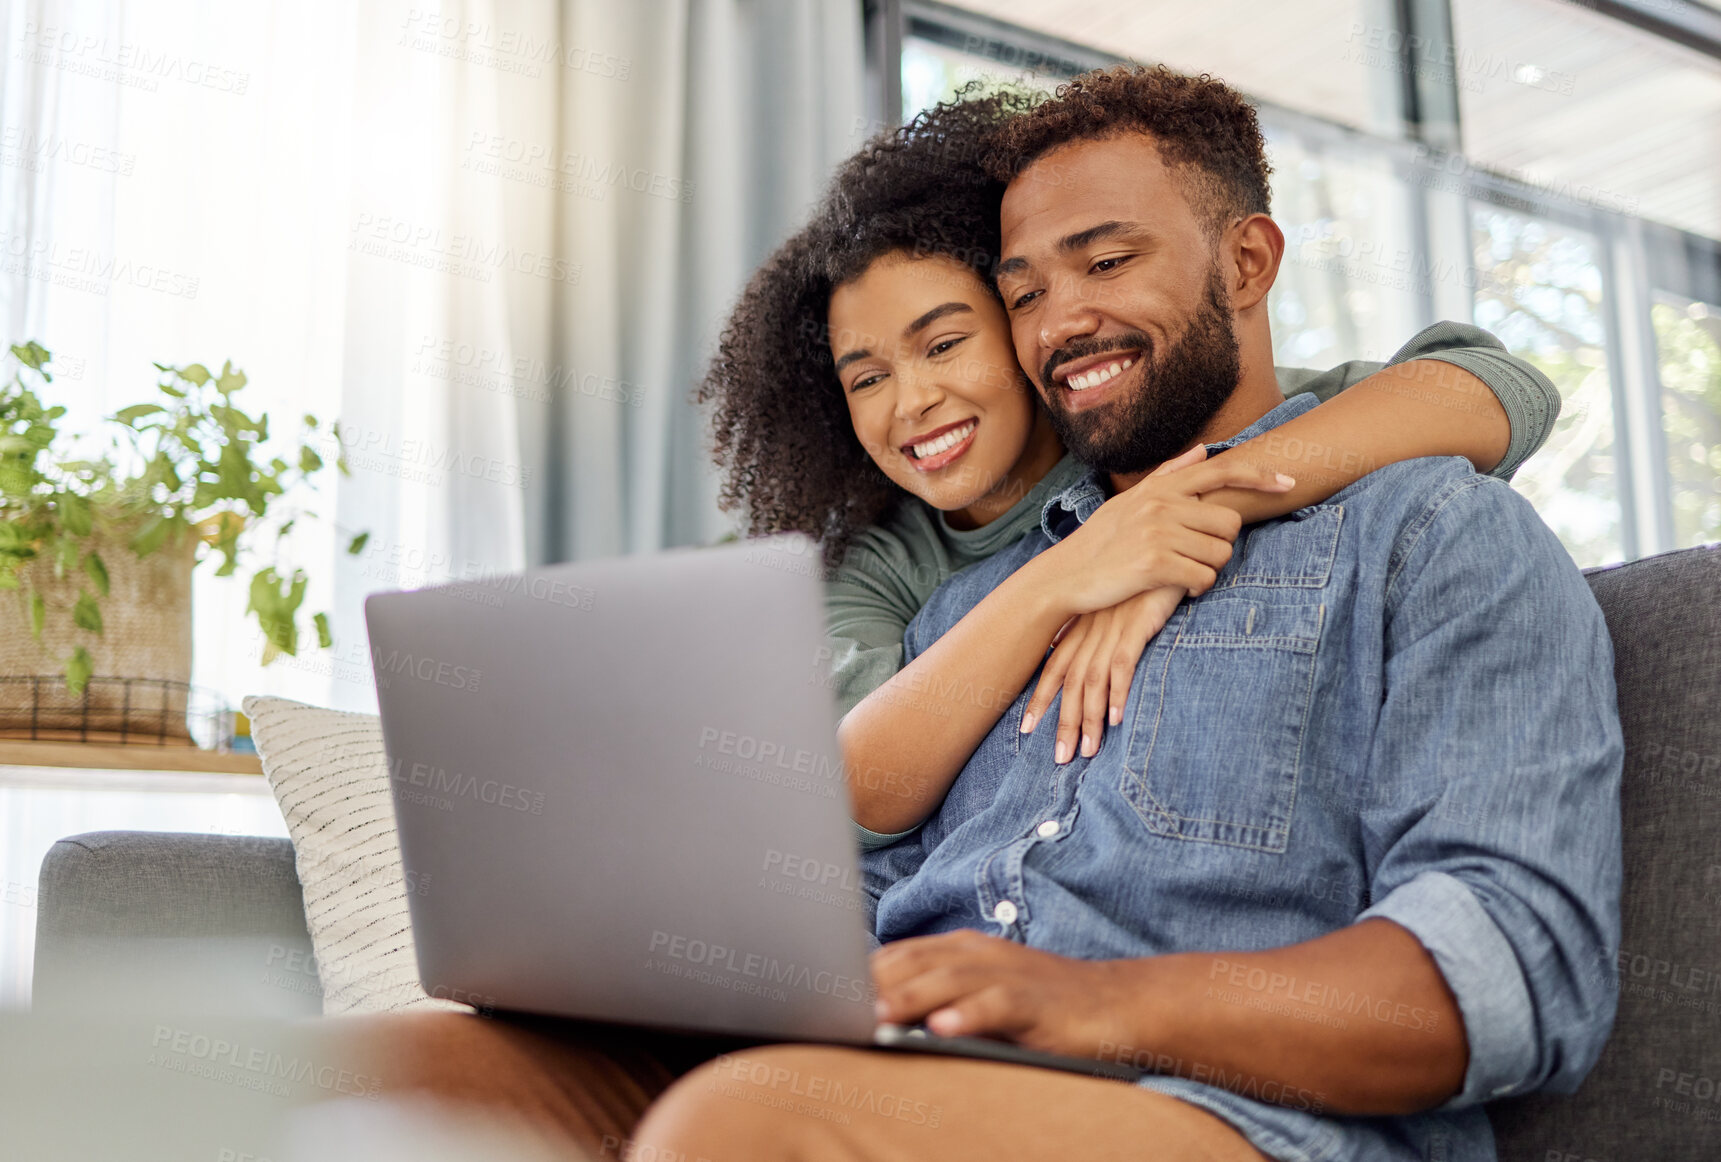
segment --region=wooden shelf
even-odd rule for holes
[[[144,771],[203,772],[262,775],[260,760],[256,754],[211,752],[187,745],[130,745],[42,741],[0,738],[0,765]]]

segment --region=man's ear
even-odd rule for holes
[[[1230,232],[1230,247],[1234,261],[1231,288],[1232,307],[1239,312],[1248,310],[1263,302],[1275,281],[1285,246],[1284,235],[1274,221],[1265,214],[1256,213],[1248,216],[1233,226]]]

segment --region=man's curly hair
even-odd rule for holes
[[[741,509],[749,535],[799,531],[823,541],[826,565],[836,565],[857,530],[878,521],[905,495],[874,463],[854,432],[829,348],[828,305],[835,289],[861,276],[879,257],[898,252],[918,257],[941,255],[965,265],[990,289],[999,248],[999,207],[1004,185],[981,167],[988,134],[1031,106],[1034,96],[1011,90],[983,94],[972,84],[953,100],[926,111],[901,128],[881,134],[838,168],[827,195],[807,226],[781,246],[754,275],[727,321],[715,357],[694,396],[701,405],[713,405],[714,458],[725,474],[718,501],[725,510]]]
[[[1003,125],[991,138],[983,164],[993,178],[1007,183],[1052,150],[1071,143],[1109,139],[1132,131],[1152,135],[1162,160],[1179,180],[1211,241],[1238,219],[1254,213],[1269,213],[1271,171],[1255,110],[1240,93],[1208,75],[1190,76],[1163,67],[1121,66],[1087,72],[1061,85],[1054,96]]]

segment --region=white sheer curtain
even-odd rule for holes
[[[819,0],[608,0],[222,4],[199,0],[127,5],[13,0],[0,4],[0,315],[8,343],[35,337],[56,353],[56,393],[80,428],[152,391],[154,362],[235,361],[251,378],[240,399],[290,431],[302,412],[341,419],[353,475],[309,501],[327,520],[297,526],[287,549],[312,577],[305,609],[331,611],[337,645],[261,669],[242,579],[197,578],[195,681],[227,696],[264,691],[354,710],[373,707],[360,601],[366,592],[556,560],[709,540],[721,531],[700,417],[686,399],[719,321],[756,262],[797,223],[863,125],[860,5]],[[371,534],[360,557],[340,553],[358,531]]]

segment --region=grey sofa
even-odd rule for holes
[[[1619,1009],[1614,1032],[1601,1059],[1576,1096],[1533,1095],[1489,1107],[1506,1162],[1721,1159],[1721,547],[1710,546],[1649,558],[1587,575],[1611,629],[1627,751],[1623,796],[1625,879]],[[242,1012],[316,1013],[318,1001],[291,846],[286,840],[108,832],[62,839],[50,852],[41,871],[34,993],[37,1008],[87,1011],[93,1006],[177,997]]]

